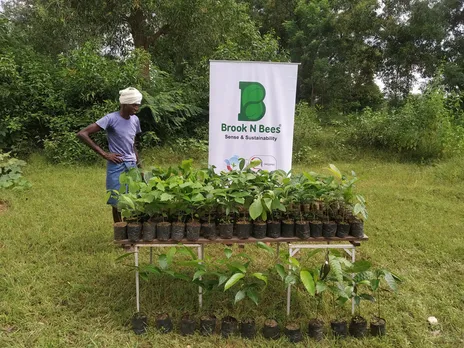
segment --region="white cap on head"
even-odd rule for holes
[[[121,104],[141,104],[142,99],[142,95],[137,89],[132,87],[127,88],[119,91],[120,98],[119,96],[120,105]]]

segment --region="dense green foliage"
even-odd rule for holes
[[[0,148],[22,154],[43,146],[49,159],[55,162],[94,161],[96,156],[72,138],[76,131],[117,108],[117,91],[130,85],[143,90],[144,104],[139,114],[144,132],[141,145],[147,147],[172,141],[173,137],[206,139],[209,86],[208,63],[209,59],[220,59],[300,62],[297,99],[302,103],[297,114],[297,124],[312,135],[295,138],[295,160],[309,160],[318,156],[314,149],[327,141],[343,148],[368,145],[400,152],[419,159],[436,158],[460,150],[463,102],[464,74],[463,46],[464,8],[460,0],[421,1],[327,0],[304,1],[228,0],[219,2],[210,0],[157,2],[153,1],[86,1],[4,0],[0,16],[0,130]],[[440,80],[440,86],[427,97],[410,97],[410,91],[419,77]],[[339,125],[355,130],[350,139],[324,138],[318,131],[320,127]],[[382,92],[375,82],[379,77],[386,88]],[[104,147],[104,136],[97,136],[97,142]]]
[[[11,158],[9,153],[4,153],[0,152],[0,189],[9,188],[18,189],[22,189],[27,188],[31,186],[29,182],[24,178],[22,174],[23,170],[22,169],[26,164],[26,162],[15,158]]]

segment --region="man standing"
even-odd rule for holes
[[[107,203],[112,205],[113,221],[117,222],[121,221],[121,217],[116,207],[117,203],[117,196],[112,190],[118,191],[120,187],[119,178],[120,174],[132,168],[140,165],[137,151],[135,145],[135,136],[141,132],[140,122],[135,113],[137,113],[141,103],[142,95],[138,90],[132,87],[119,91],[120,110],[106,115],[94,123],[88,126],[77,133],[77,137],[103,158],[107,160],[106,188],[111,194]],[[90,135],[102,130],[106,131],[109,148],[110,153],[103,151],[90,137]]]

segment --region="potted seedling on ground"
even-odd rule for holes
[[[334,317],[330,323],[332,334],[337,338],[343,338],[347,336],[348,332],[348,324],[345,318],[345,306],[349,298],[345,290],[344,276],[343,267],[349,267],[353,264],[340,255],[337,251],[332,251],[329,255],[329,264],[325,263],[324,264],[325,269],[330,271],[325,281],[331,294],[333,307]]]
[[[397,283],[402,281],[399,277],[393,274],[389,271],[385,269],[376,269],[370,272],[370,287],[376,299],[377,303],[377,313],[371,321],[370,324],[370,332],[372,336],[381,336],[385,335],[386,329],[386,321],[381,315],[381,290],[389,291],[381,288],[382,283],[386,283],[389,289],[396,292],[398,288]]]
[[[344,273],[345,291],[346,294],[354,304],[355,310],[355,316],[350,320],[349,331],[350,335],[358,338],[366,336],[367,330],[367,321],[361,314],[361,304],[362,300],[367,300],[373,302],[376,300],[372,296],[366,292],[361,292],[363,288],[370,286],[369,272],[368,271],[371,265],[368,261],[361,260],[354,263],[349,267],[348,267]]]
[[[286,253],[282,253],[280,256],[280,262],[274,267],[282,280],[283,280],[288,291],[290,286],[294,285],[298,288],[299,284],[303,285],[304,291],[307,295],[313,297],[325,290],[322,287],[322,281],[316,276],[314,271],[302,267],[300,261]],[[302,340],[300,325],[293,321],[289,321],[284,330],[288,338],[292,342],[298,342]],[[307,257],[311,257],[317,254],[320,250],[315,250],[307,254]]]
[[[328,289],[327,282],[329,279],[330,268],[329,253],[327,249],[324,262],[319,269],[315,269],[312,271],[312,275],[315,286],[314,296],[316,301],[316,310],[315,317],[309,321],[308,328],[308,336],[318,341],[323,340],[324,330],[324,322],[320,317],[321,305],[323,297],[323,293]]]
[[[139,274],[142,279],[147,280],[154,275],[166,275],[176,279],[178,279],[188,283],[192,282],[191,276],[184,272],[180,272],[173,269],[173,265],[195,266],[201,263],[191,249],[184,246],[169,248],[167,252],[158,256],[157,265],[151,264],[143,265],[139,266]],[[160,312],[155,319],[156,328],[165,333],[172,331],[173,327],[172,321],[168,313]],[[192,325],[192,318],[189,313],[185,313],[182,318],[181,328],[183,336],[193,333],[192,328],[196,327],[195,321]],[[187,255],[188,259],[187,261],[174,261],[174,256],[177,254]]]
[[[221,274],[220,278],[224,279],[225,274],[227,279],[224,283],[224,291],[234,292],[234,306],[244,301],[253,303],[258,307],[260,299],[260,293],[264,290],[267,285],[268,277],[266,274],[259,272],[250,273],[249,269],[251,262],[251,258],[244,253],[240,253],[237,257],[233,258],[231,249],[227,248],[225,250],[226,260],[222,263],[227,267],[227,271]],[[243,318],[240,323],[240,332],[243,337],[251,339],[255,336],[256,330],[254,318]],[[235,327],[232,320],[228,317],[225,318],[229,320],[223,320],[223,327],[222,332],[223,336],[228,337],[231,333],[231,329]],[[258,246],[269,250],[269,247],[260,243]]]

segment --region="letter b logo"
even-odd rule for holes
[[[265,89],[261,83],[255,82],[249,82],[239,81],[239,87],[241,91],[241,99],[240,112],[238,115],[238,121],[257,121],[263,118],[266,111],[266,107],[263,101],[265,97],[266,93]]]

